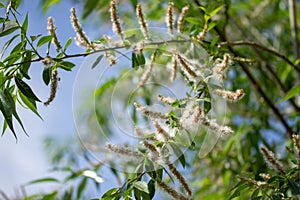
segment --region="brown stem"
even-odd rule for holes
[[[261,45],[256,43],[252,41],[240,41],[230,42],[226,41],[219,44],[221,46],[242,46],[244,45],[248,46],[252,46],[263,50],[264,51],[268,52],[282,59],[291,66],[300,74],[300,70],[298,66],[297,66],[284,55],[276,51]]]
[[[245,73],[251,82],[255,89],[263,98],[267,104],[271,109],[277,117],[281,123],[285,128],[290,137],[292,136],[293,132],[293,131],[277,108],[269,98],[263,90],[260,84],[256,80],[247,67],[244,63],[240,62],[238,62],[242,69]],[[219,27],[215,27],[214,29],[220,37],[223,42],[224,46],[227,46],[229,51],[236,56],[238,56],[240,57],[236,51],[232,48],[232,45],[227,45],[233,43],[227,42],[227,40],[218,28]],[[238,45],[245,45],[256,46],[257,44],[256,43],[246,42],[237,42]],[[258,48],[263,47],[259,45],[257,45]],[[275,52],[278,54],[280,53]],[[272,50],[271,50],[272,52],[274,51]]]
[[[251,46],[254,51],[260,60],[265,63],[265,66],[267,70],[271,75],[275,81],[279,86],[283,93],[285,94],[289,91],[288,90],[284,85],[278,76],[274,71],[272,68],[265,59],[261,53],[258,49],[252,46]],[[241,33],[245,39],[249,37],[242,27],[236,22],[234,18],[229,17],[230,21],[234,24]],[[299,106],[295,103],[294,98],[291,98],[288,100],[294,108],[295,110],[299,112],[300,110]]]

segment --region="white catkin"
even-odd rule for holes
[[[165,20],[167,25],[168,31],[168,32],[172,37],[173,33],[174,21],[173,13],[173,9],[174,3],[173,2],[169,2],[169,4],[167,10],[166,18]]]
[[[183,23],[185,17],[189,8],[188,4],[187,6],[183,7],[179,16],[177,23],[177,29],[178,33],[182,33]]]
[[[136,10],[136,14],[139,22],[141,31],[145,39],[149,39],[150,38],[149,34],[148,25],[145,18],[140,4],[137,4]]]
[[[168,117],[168,115],[160,112],[156,112],[151,110],[145,106],[143,106],[136,102],[134,102],[134,105],[138,111],[142,112],[143,114],[149,117],[154,118],[167,119]]]

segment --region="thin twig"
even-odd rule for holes
[[[122,45],[124,46],[112,47],[106,48],[89,52],[74,54],[70,54],[62,57],[58,59],[62,60],[77,57],[84,57],[97,53],[109,51],[121,49],[126,49],[131,47],[131,45]],[[154,42],[145,43],[144,46],[153,46],[166,44],[171,43],[187,43],[193,41],[190,39],[186,39],[182,40],[168,40],[164,41]],[[25,64],[30,63],[39,62],[43,60],[44,58],[41,57],[36,59],[22,62],[16,63],[6,66],[6,68],[8,67]]]
[[[249,41],[239,41],[231,42],[225,41],[227,42],[222,42],[218,45],[223,46],[241,46],[245,45],[248,46],[252,46],[263,50],[264,51],[268,52],[282,59],[296,70],[300,75],[300,69],[291,61],[284,55],[276,51],[261,45],[256,43],[257,42]]]
[[[271,109],[277,117],[281,123],[285,128],[290,137],[292,137],[293,132],[294,133],[292,129],[277,108],[263,90],[260,84],[256,80],[244,63],[240,62],[238,62],[238,63],[247,76],[257,92],[261,95],[267,104]],[[229,51],[236,56],[240,57],[242,57],[238,55],[232,47],[232,45],[226,45],[227,43],[231,44],[228,42],[223,42],[224,46],[227,46]],[[219,27],[215,26],[214,29],[220,37],[222,41],[227,41],[227,39],[221,32],[218,28]],[[251,43],[247,44],[247,41],[246,44],[239,44],[242,45],[247,45],[253,46]],[[261,47],[259,44],[258,48]]]
[[[289,91],[288,90],[277,75],[269,64],[259,50],[253,46],[251,46],[254,51],[260,60],[264,63],[265,63],[265,68],[266,66],[267,72],[268,70],[275,81],[279,86],[283,93],[285,94]],[[244,38],[249,38],[249,37],[242,27],[231,17],[229,16],[230,21],[234,24],[241,33]],[[289,101],[296,111],[300,111],[300,110],[299,106],[295,103],[294,98],[291,98],[287,101]]]

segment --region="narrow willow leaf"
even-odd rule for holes
[[[14,130],[12,117],[13,115],[13,109],[9,101],[5,95],[2,89],[0,89],[0,109],[8,126],[12,132],[14,136],[16,139],[17,141],[17,137],[16,134]]]
[[[5,52],[10,45],[19,35],[20,34],[18,34],[14,36],[10,39],[4,44],[2,49],[0,53],[0,58],[1,60]]]
[[[41,102],[37,97],[29,86],[30,85],[28,85],[23,81],[20,79],[16,77],[15,76],[15,81],[18,88],[25,96],[36,101]]]
[[[294,97],[295,96],[298,94],[300,94],[300,84],[296,86],[290,90],[287,94],[281,101],[282,102]]]
[[[59,180],[55,178],[49,177],[45,178],[43,178],[34,180],[27,183],[27,185],[30,185],[40,183],[44,183],[47,182],[45,183],[54,182],[59,183]]]
[[[101,61],[104,56],[102,53],[101,55],[97,57],[97,58],[92,65],[91,69],[94,69]]]
[[[136,58],[137,58],[138,64],[140,66],[141,66],[145,65],[146,61],[144,56],[141,52],[141,54],[138,54]]]
[[[83,191],[85,190],[87,183],[88,178],[86,177],[84,178],[83,178],[78,187],[77,192],[77,199],[81,199]]]
[[[51,67],[45,67],[42,74],[43,80],[46,85],[48,85],[50,83],[51,75]]]
[[[58,63],[57,62],[57,67],[61,68],[67,71],[71,71],[73,67],[74,69],[75,65],[76,64],[67,61],[63,61]]]
[[[64,53],[72,42],[72,38],[70,37],[67,41],[63,49],[64,51]]]
[[[27,107],[28,108],[34,113],[42,120],[43,120],[41,116],[40,115],[37,110],[36,103],[35,101],[27,97],[21,92],[18,93],[22,101]]]
[[[138,69],[138,61],[135,53],[133,51],[132,56],[132,68],[134,69]]]
[[[11,4],[12,8],[16,11],[19,6],[21,2],[21,0],[11,0]]]
[[[8,126],[8,125],[6,121],[7,120],[4,120],[2,128],[2,132],[1,136],[3,136]]]
[[[26,13],[26,16],[24,21],[22,25],[22,30],[25,34],[27,32],[28,24],[28,13]]]
[[[133,185],[135,188],[148,194],[149,194],[149,191],[147,183],[143,181],[136,181],[138,182],[134,182]]]
[[[37,39],[43,35],[41,34],[39,34],[35,36],[30,36],[32,42],[33,42]]]
[[[49,36],[43,36],[42,39],[41,37],[37,43],[37,47],[39,47],[46,43],[48,43],[52,41],[53,36],[51,35],[47,35]]]
[[[20,125],[25,134],[28,136],[28,135],[20,118],[18,114],[17,113],[15,103],[15,101],[12,96],[10,92],[6,89],[5,89],[4,93],[8,100],[12,109],[12,113],[13,115]]]

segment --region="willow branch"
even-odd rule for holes
[[[274,71],[272,68],[258,49],[253,46],[251,46],[254,51],[260,60],[264,63],[267,70],[271,75],[275,81],[279,86],[283,93],[285,94],[289,91],[288,90],[284,85],[278,76]],[[242,28],[233,18],[229,17],[230,21],[234,24],[241,33],[244,38],[248,38],[248,36],[246,32]],[[296,111],[300,111],[300,110],[299,106],[295,103],[294,98],[291,98],[287,101],[289,101]]]
[[[131,47],[131,45],[121,45],[123,46],[105,48],[89,52],[73,54],[66,55],[62,57],[55,59],[63,60],[71,58],[80,57],[85,57],[94,54],[109,51],[116,51],[120,49],[126,49]],[[166,44],[175,43],[179,44],[181,43],[185,43],[192,42],[192,40],[190,39],[186,39],[182,40],[170,40],[155,42],[149,42],[144,44],[145,48],[147,46],[154,46]],[[43,60],[45,58],[41,57],[39,58],[27,61],[15,63],[10,65],[5,66],[8,67],[26,64],[31,63],[39,62]]]
[[[291,61],[284,55],[274,50],[261,45],[256,43],[252,41],[240,41],[230,42],[226,41],[219,44],[221,46],[242,46],[246,45],[247,46],[251,46],[255,47],[272,54],[280,58],[290,65],[290,66],[294,67],[294,68],[300,75],[300,69]]]
[[[290,137],[292,137],[293,133],[294,133],[292,129],[288,124],[286,120],[285,120],[283,116],[278,109],[271,100],[266,94],[263,90],[261,86],[257,80],[256,82],[256,80],[250,71],[244,63],[240,62],[238,62],[242,69],[245,73],[254,87],[256,91],[260,94],[267,104],[268,105],[279,120],[286,130]],[[218,28],[219,27],[214,27],[214,29],[217,33],[220,36],[221,40],[226,41],[226,42],[223,42],[223,46],[227,46],[229,51],[236,56],[239,56],[238,53],[231,47],[235,45],[233,44],[242,45],[248,45],[253,46],[253,43],[245,42],[241,42],[233,43],[227,42],[227,38],[224,36]],[[258,45],[257,47],[263,47],[259,45]],[[256,44],[257,43],[254,43],[254,47]],[[234,45],[229,45],[232,44]]]

